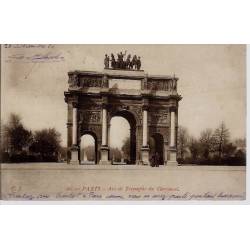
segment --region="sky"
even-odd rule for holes
[[[29,129],[36,130],[50,127],[54,127],[62,134],[62,144],[66,146],[66,138],[67,106],[64,100],[64,93],[68,87],[68,79],[67,72],[73,70],[87,70],[102,71],[104,67],[103,63],[104,55],[112,53],[116,54],[121,51],[141,56],[143,70],[149,74],[175,75],[179,78],[178,85],[178,92],[183,98],[179,104],[179,125],[186,127],[193,136],[198,137],[201,131],[207,128],[215,129],[223,120],[230,131],[232,138],[244,138],[246,134],[246,47],[242,45],[38,45],[34,46],[28,45],[13,45],[9,46],[2,46],[1,104],[1,121],[6,122],[10,113],[14,112],[20,114],[23,124]],[[113,146],[120,146],[120,141],[128,135],[128,123],[122,119],[114,119],[115,128],[111,134]],[[119,133],[119,137],[113,136]]]

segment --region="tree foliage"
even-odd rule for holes
[[[211,152],[213,152],[214,148],[215,142],[213,134],[213,130],[211,129],[206,129],[201,132],[199,140],[200,142],[202,156],[206,159],[208,159]]]
[[[83,155],[84,154],[86,155],[87,159],[84,160],[91,161],[95,161],[95,147],[93,145],[89,145],[85,147],[81,150],[81,154]],[[83,159],[82,155],[81,157],[81,159]]]
[[[34,136],[33,142],[30,148],[31,152],[33,152],[40,155],[43,160],[48,159],[52,159],[57,156],[58,152],[60,149],[60,133],[58,132],[53,128],[48,128],[50,129],[44,129],[37,131],[35,131]]]
[[[246,165],[246,149],[245,151],[246,144],[245,139],[238,138],[238,139],[230,142],[230,132],[223,121],[214,131],[211,129],[204,129],[200,134],[199,138],[197,138],[190,136],[186,128],[180,126],[178,133],[178,143],[177,147],[178,151],[179,159],[178,159],[180,163],[204,164],[219,165],[217,164],[236,165]]]
[[[116,147],[116,148],[111,147],[110,150],[110,154],[111,160],[116,162],[120,162],[122,158],[122,153],[120,149]]]
[[[225,147],[229,141],[230,135],[229,131],[226,127],[224,122],[223,121],[215,131],[214,133],[215,147],[217,148],[215,148],[218,153],[220,159],[221,159],[225,151]]]
[[[21,121],[21,117],[16,114],[12,113],[9,118],[9,119],[8,123],[4,126],[4,130],[5,136],[4,141],[9,144],[11,154],[14,154],[22,151],[24,148],[29,146],[32,140],[32,132],[26,129],[23,125]]]
[[[194,137],[190,137],[189,142],[189,149],[192,157],[194,161],[196,161],[198,157],[199,153],[200,146],[198,140],[197,141]]]
[[[128,137],[123,141],[123,145],[121,149],[124,155],[123,157],[126,159],[129,159],[130,157],[130,138]]]
[[[179,156],[181,161],[183,161],[185,153],[187,153],[188,145],[188,141],[189,137],[187,129],[185,127],[179,126],[178,131],[178,141],[177,139],[178,154]]]

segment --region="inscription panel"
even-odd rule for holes
[[[118,89],[130,89],[141,90],[141,80],[122,79],[109,79],[109,88]]]
[[[177,89],[177,81],[174,79],[167,79],[162,80],[154,79],[148,79],[147,82],[144,83],[144,88],[148,89],[146,90],[164,91],[176,91]]]

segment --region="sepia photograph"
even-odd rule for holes
[[[178,250],[249,249],[249,229],[250,219],[248,206],[250,202],[248,161],[249,157],[249,89],[250,63],[249,2],[244,0],[220,1],[175,0],[145,1],[90,0],[56,1],[9,0],[1,2],[0,63],[0,222],[1,250],[42,250],[46,249],[73,250],[128,250],[132,249],[153,250]]]
[[[110,44],[101,45],[73,44],[1,44],[1,200],[56,201],[82,200],[93,201],[180,201],[241,201],[246,199],[246,45],[198,45]]]

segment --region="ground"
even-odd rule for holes
[[[92,165],[86,166],[82,165],[78,166],[68,165],[64,163],[33,163],[31,164],[2,164],[1,168],[2,192],[2,198],[6,200],[104,200],[206,200],[244,200],[246,188],[246,168],[243,166],[187,166],[169,167],[161,166],[158,168],[154,168],[147,166],[124,165],[118,166],[112,166]]]

